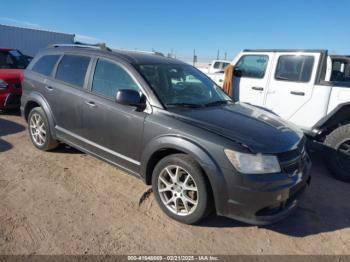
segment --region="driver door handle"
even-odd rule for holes
[[[90,101],[85,101],[85,105],[86,103],[89,107],[94,108],[96,107],[96,104],[94,102]]]
[[[49,86],[45,86],[45,87],[48,91],[52,91],[53,89],[53,87]]]
[[[292,91],[290,92],[292,95],[305,96],[305,93],[304,92],[296,91]]]
[[[251,89],[258,91],[262,91],[265,89],[261,87],[252,87]]]

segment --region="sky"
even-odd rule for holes
[[[76,34],[79,40],[91,43],[96,42],[106,42],[109,47],[117,48],[147,50],[155,50],[168,53],[172,50],[179,59],[190,60],[195,49],[199,61],[215,59],[219,49],[221,59],[227,52],[227,58],[231,60],[241,49],[254,48],[278,48],[329,49],[332,53],[343,54],[350,54],[350,0],[280,0],[245,0],[241,1],[227,0],[212,1],[208,0],[144,0],[104,1],[60,0],[56,1],[38,0],[24,1],[13,0],[1,2],[0,24],[6,24]]]

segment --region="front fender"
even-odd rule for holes
[[[141,159],[141,175],[146,181],[147,177],[147,166],[153,155],[162,150],[166,150],[170,149],[182,152],[187,154],[197,161],[202,168],[209,181],[213,194],[216,208],[219,214],[222,209],[223,199],[227,199],[226,184],[224,176],[216,162],[205,149],[198,144],[183,137],[170,135],[165,135],[152,139],[146,146],[143,152]]]
[[[312,128],[312,130],[315,130],[315,136],[319,136],[322,137],[327,134],[340,124],[342,124],[350,122],[350,101],[345,103],[340,104],[335,108],[328,114],[317,122]]]

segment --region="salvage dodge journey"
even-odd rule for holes
[[[212,212],[251,224],[261,225],[275,222],[287,216],[296,208],[302,194],[310,181],[311,162],[305,148],[305,139],[302,132],[269,112],[247,104],[235,103],[211,80],[204,74],[190,65],[157,53],[136,51],[112,50],[104,46],[95,47],[78,45],[54,45],[38,53],[25,71],[21,109],[23,115],[28,123],[30,137],[35,147],[44,151],[52,150],[61,142],[104,160],[141,179],[148,185],[152,185],[154,195],[161,209],[170,217],[187,224],[196,223]]]

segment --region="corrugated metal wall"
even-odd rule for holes
[[[20,50],[24,54],[28,55],[33,56],[41,49],[46,47],[52,44],[70,44],[74,43],[74,34],[69,34],[38,30],[4,25],[0,25],[0,47],[7,48],[12,48]]]

